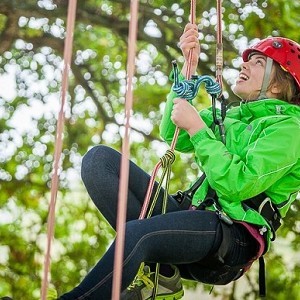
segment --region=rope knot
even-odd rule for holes
[[[195,88],[195,82],[191,80],[186,80],[179,82],[178,85],[174,85],[173,90],[178,96],[178,97],[183,98],[189,101],[195,98],[197,91]]]
[[[172,165],[175,160],[175,155],[173,151],[169,150],[167,150],[165,154],[160,158],[161,164],[162,162],[162,167],[165,168]]]
[[[205,84],[206,91],[211,95],[217,95],[221,94],[222,90],[220,84],[213,79],[212,77],[205,75],[204,76],[200,76],[201,78],[201,82],[202,80]]]
[[[172,90],[179,96],[177,97],[183,98],[189,101],[193,100],[196,96],[199,90],[201,83],[205,84],[206,91],[212,96],[216,96],[221,94],[222,90],[221,85],[217,82],[211,77],[207,75],[200,76],[194,75],[192,76],[190,80],[185,80],[179,81],[179,72],[176,61],[173,61],[174,84]]]

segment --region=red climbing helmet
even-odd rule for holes
[[[278,63],[288,72],[293,76],[297,83],[300,89],[300,45],[297,43],[289,39],[281,37],[271,37],[262,40],[244,51],[242,57],[244,61],[248,61],[250,52],[257,51],[269,57]]]

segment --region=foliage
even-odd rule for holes
[[[0,296],[11,295],[16,299],[39,299],[45,244],[50,182],[53,158],[57,111],[59,107],[62,63],[68,0],[15,1],[2,0],[0,4],[0,83],[8,74],[16,84],[12,86],[0,86],[0,240]],[[64,134],[63,161],[57,207],[55,238],[53,246],[51,280],[60,293],[74,287],[105,251],[114,234],[100,214],[95,210],[79,179],[81,157],[91,147],[102,142],[121,150],[124,110],[124,92],[126,85],[126,64],[129,6],[127,0],[87,0],[78,2],[68,101]],[[150,0],[140,0],[139,19],[132,133],[131,158],[150,173],[166,146],[159,140],[158,129],[165,98],[170,86],[168,75],[171,69],[170,63],[175,57],[181,64],[182,58],[176,42],[188,20],[190,1]],[[229,89],[233,82],[232,75],[238,66],[237,54],[255,39],[271,35],[281,35],[297,39],[300,22],[299,1],[273,0],[232,1],[223,1],[224,29],[224,76],[225,94],[232,102],[237,100]],[[285,255],[268,255],[269,274],[268,279],[268,299],[296,299],[299,292],[299,261],[291,259],[290,265],[286,266]],[[197,1],[197,18],[202,46],[200,73],[214,75],[215,55],[215,27],[216,1]],[[192,157],[187,155],[177,155],[171,186],[173,192],[179,187],[184,188],[195,178],[197,171]],[[293,206],[279,235],[289,241],[286,251],[299,251],[299,222],[296,218],[300,207],[298,202]],[[257,291],[257,274],[254,270],[246,281],[251,292],[243,299],[254,299]],[[223,294],[223,299],[241,299],[241,295],[234,295],[237,284],[231,286],[228,293],[219,287],[213,290],[214,295]],[[197,105],[202,107],[210,104],[207,96],[202,91],[197,99]],[[187,285],[195,286],[190,281]]]

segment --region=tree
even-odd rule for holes
[[[1,257],[0,262],[0,296],[11,294],[17,299],[38,299],[45,243],[45,225],[47,221],[50,175],[52,167],[56,116],[59,106],[62,60],[68,0],[17,1],[2,0],[0,4],[0,73],[2,77],[8,74],[14,79],[15,85],[12,91],[2,85],[0,93],[0,216]],[[109,1],[87,0],[78,2],[72,64],[63,148],[63,167],[58,198],[54,252],[52,259],[52,281],[60,292],[65,291],[76,284],[101,255],[114,234],[91,204],[78,178],[81,158],[88,148],[99,143],[109,144],[120,150],[123,129],[124,99],[129,8],[128,1],[124,0]],[[165,97],[170,87],[168,76],[171,69],[171,62],[175,57],[181,64],[182,58],[176,43],[188,19],[190,1],[153,1],[141,0],[140,5],[137,50],[131,154],[132,158],[150,172],[166,147],[159,139],[158,126]],[[232,76],[238,66],[237,54],[256,38],[262,38],[268,35],[283,35],[297,40],[300,18],[298,13],[300,4],[296,1],[270,0],[262,2],[254,1],[223,1],[224,29],[224,74],[225,94],[232,102],[237,100],[230,91]],[[273,299],[295,299],[300,290],[298,280],[299,267],[296,263],[284,268],[284,256],[268,255],[268,265],[272,265],[270,270],[268,298]],[[215,65],[215,25],[216,1],[198,1],[197,12],[202,48],[200,73],[214,75]],[[171,190],[175,190],[183,181],[186,186],[195,178],[197,171],[191,156],[178,156],[174,166]],[[298,201],[292,208],[284,227],[280,231],[280,236],[289,240],[289,246],[297,252],[299,243],[299,227],[296,216],[299,210]],[[206,92],[201,91],[196,101],[198,107],[210,105]],[[257,290],[256,273],[252,273],[247,284],[252,283],[249,296]],[[284,282],[291,295],[284,294],[272,287],[281,287]],[[234,285],[229,293],[234,300]],[[224,291],[215,288],[216,293]]]

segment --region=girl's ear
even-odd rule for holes
[[[279,88],[277,84],[273,84],[270,89],[270,92],[273,94],[280,94],[281,93],[281,89]]]

